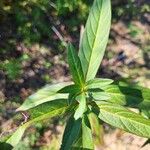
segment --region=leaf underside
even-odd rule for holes
[[[135,134],[139,136],[150,138],[150,120],[148,119],[146,119],[140,115],[129,110],[121,106],[105,102],[101,102],[101,104],[99,104],[100,111],[99,116],[100,119],[109,124],[113,126],[124,130],[131,133]]]

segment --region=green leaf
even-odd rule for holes
[[[32,108],[45,102],[46,102],[57,99],[64,99],[68,98],[68,94],[63,94],[57,93],[59,90],[66,86],[70,84],[70,82],[63,82],[65,83],[61,83],[52,85],[47,85],[43,88],[39,90],[34,94],[28,97],[25,101],[17,110],[18,111],[24,111]]]
[[[78,118],[82,118],[82,116],[86,110],[86,98],[84,93],[82,93],[82,94],[76,97],[76,98],[79,103],[78,107],[75,112],[74,116],[75,120],[80,119]]]
[[[72,150],[83,150],[82,143],[82,132],[74,143],[72,147]],[[84,150],[85,150],[85,149],[84,148]]]
[[[91,95],[93,99],[97,101],[98,99],[98,101],[101,100],[109,100],[111,98],[110,95],[105,92],[92,92]]]
[[[96,147],[98,147],[102,146],[103,143],[104,145],[103,136],[103,128],[98,119],[97,115],[95,113],[91,112],[88,114],[88,117],[90,124],[92,132],[93,138],[93,142],[95,143]]]
[[[21,126],[14,132],[15,133],[11,136],[10,137],[5,143],[5,144],[9,144],[13,147],[17,146],[17,145],[21,139],[25,131],[28,126],[28,124],[25,124]]]
[[[114,82],[112,81],[114,80],[102,78],[94,78],[96,79],[89,80],[86,84],[86,88],[89,89],[98,89],[96,88],[102,89],[100,88],[108,85]]]
[[[85,80],[88,81],[94,78],[96,74],[103,57],[106,46],[108,39],[110,29],[111,21],[111,7],[110,0],[95,0],[90,12],[87,23],[86,24],[85,30],[83,34],[82,40],[79,52],[79,56],[81,61],[82,68],[84,73]]]
[[[150,138],[150,120],[148,119],[146,119],[140,115],[129,110],[121,106],[105,102],[100,102],[102,103],[98,105],[100,109],[99,118],[105,122],[113,126],[124,130],[131,133],[135,134],[139,136]]]
[[[82,120],[82,147],[85,149],[89,149],[94,150],[94,145],[92,136],[92,132],[90,128],[90,125],[88,119],[86,115],[85,114]]]
[[[72,150],[73,143],[76,141],[80,133],[81,129],[81,119],[75,120],[74,120],[73,116],[71,116],[68,121],[65,129],[62,142],[60,150]]]
[[[145,117],[149,119],[150,119],[150,109],[148,110],[141,110],[141,114]]]
[[[30,121],[29,121],[21,126],[16,130],[12,136],[6,140],[6,143],[12,145],[14,147],[18,144],[22,137],[25,131],[28,127],[36,122],[37,122],[48,119],[53,117],[60,116],[66,112],[69,107],[67,104],[67,100],[61,99],[60,100],[56,100],[44,103],[33,108],[29,110],[30,117]]]
[[[77,86],[79,85],[74,84],[72,85],[70,85],[65,87],[58,91],[58,93],[69,93],[68,100],[68,104],[72,104],[70,103],[74,102],[75,99],[77,95],[79,95],[81,92],[81,87]]]
[[[150,89],[142,87],[133,88],[122,86],[114,85],[110,85],[103,88],[103,89],[106,93],[110,95],[111,99],[107,100],[110,102],[121,105],[131,107],[143,109],[148,109],[149,111],[150,107]]]
[[[72,149],[73,150],[93,150],[93,148],[84,148],[83,144],[82,143],[82,136],[81,134],[78,138],[78,140],[73,144]],[[83,140],[84,140],[84,139],[83,138]],[[93,144],[92,143],[92,145],[93,145]],[[85,147],[86,147],[86,146],[85,145]]]
[[[28,111],[30,115],[30,118],[35,120],[32,121],[39,121],[43,119],[49,118],[49,116],[55,116],[60,115],[64,113],[66,111],[67,107],[69,107],[67,103],[67,99],[56,99],[58,100],[54,100],[49,102],[44,103],[33,108],[29,110]]]
[[[3,150],[12,150],[13,148],[11,145],[3,142],[0,142],[0,148]]]
[[[74,93],[79,94],[81,91],[81,87],[78,86],[78,85],[72,84],[74,85],[69,85],[59,90],[58,93],[73,93],[76,94]]]
[[[80,85],[82,87],[84,83],[84,77],[82,69],[80,60],[77,53],[74,48],[70,43],[68,46],[68,61],[71,73],[73,77],[73,82],[74,80],[75,84]]]
[[[90,128],[90,125],[88,119],[86,115],[84,115],[84,117],[82,119],[82,133],[81,131],[78,137],[75,141],[72,146],[72,149],[70,150],[94,150],[94,145],[92,137],[92,132]]]
[[[72,147],[72,150],[94,150],[94,145],[92,137],[92,132],[90,128],[90,125],[88,119],[86,115],[84,115],[82,119],[82,133],[81,131],[77,139],[74,143]]]

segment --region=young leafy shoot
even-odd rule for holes
[[[37,122],[54,117],[63,116],[68,116],[68,120],[65,129],[60,150],[77,150],[81,149],[90,150],[94,150],[94,148],[99,148],[103,143],[103,134],[102,123],[103,121],[115,127],[140,136],[145,137],[150,139],[150,115],[150,89],[141,87],[129,87],[112,84],[114,80],[101,78],[95,78],[99,66],[102,60],[108,39],[111,19],[111,9],[110,0],[94,0],[85,29],[81,38],[79,53],[79,55],[71,44],[68,44],[68,61],[70,70],[74,83],[70,82],[66,82],[53,85],[49,85],[38,91],[27,99],[16,111],[27,111],[30,117],[28,121],[21,126],[6,140],[0,142],[0,147],[11,146],[15,147],[19,142],[25,131],[29,126]],[[145,118],[140,114],[133,112],[127,108],[135,108],[144,114]]]

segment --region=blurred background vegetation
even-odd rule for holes
[[[63,81],[67,81],[71,79],[66,61],[66,43],[70,40],[77,48],[79,41],[81,27],[85,24],[93,0],[11,0],[0,0],[0,129],[1,137],[14,129],[21,123],[22,117],[21,115],[16,115],[15,110],[25,99],[28,96],[43,86],[48,83]],[[112,0],[112,24],[109,42],[107,48],[106,55],[98,72],[98,76],[112,78],[130,84],[138,84],[143,86],[150,87],[150,25],[150,0]],[[57,150],[64,127],[64,119],[58,122],[58,118],[43,125],[39,123],[33,128],[29,129],[25,136],[16,149],[21,150],[39,149],[46,150]],[[109,137],[116,135],[118,135],[118,131],[111,132],[112,129],[108,128],[105,124]],[[124,143],[123,147],[128,144],[133,147],[132,143]],[[111,138],[106,142],[106,144],[111,143]],[[121,142],[122,144],[126,137],[123,137]],[[136,142],[134,149],[139,146]],[[120,148],[119,150],[124,150]]]

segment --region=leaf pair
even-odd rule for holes
[[[70,117],[68,121],[64,132],[61,148],[61,150],[73,150],[80,149],[93,150],[94,148],[94,142],[95,144],[95,145],[99,146],[102,140],[100,136],[101,136],[100,131],[101,133],[101,128],[99,124],[98,118],[97,117],[94,113],[90,112],[89,113],[84,115],[82,119],[75,120],[73,116]]]

